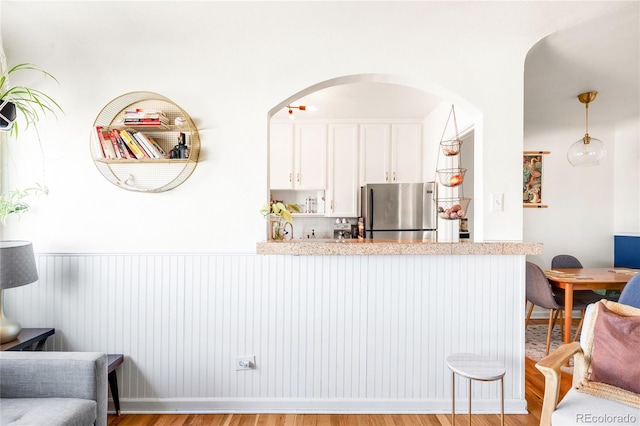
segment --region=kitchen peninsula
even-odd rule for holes
[[[316,373],[321,383],[327,383],[326,394],[330,401],[311,400],[308,407],[348,411],[376,411],[378,401],[385,400],[385,408],[401,412],[450,413],[451,381],[445,358],[452,353],[478,353],[498,360],[506,366],[505,387],[505,413],[527,413],[524,391],[525,327],[525,256],[542,254],[542,243],[506,241],[442,243],[413,240],[347,239],[299,239],[275,242],[257,242],[256,250],[264,274],[261,279],[279,289],[278,309],[283,317],[283,341],[295,341],[292,351],[307,354],[291,356],[300,362],[296,366]],[[499,404],[500,389],[496,383],[485,383],[474,395],[474,411],[495,412]]]

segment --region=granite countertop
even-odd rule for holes
[[[256,249],[257,254],[290,255],[533,255],[542,254],[542,243],[511,241],[494,241],[476,242],[465,240],[455,243],[426,242],[421,240],[416,240],[348,239],[339,240],[333,239],[306,239],[266,242],[258,242]]]

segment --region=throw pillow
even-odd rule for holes
[[[590,380],[605,383],[640,394],[640,365],[638,358],[640,347],[640,317],[625,317],[611,312],[605,305],[600,305],[594,328],[594,341],[592,351]]]
[[[596,303],[596,309],[589,325],[591,329],[583,346],[585,358],[587,365],[587,374],[577,386],[577,390],[597,396],[617,401],[640,408],[640,365],[637,361],[640,344],[640,309],[635,308],[609,301],[601,301]]]

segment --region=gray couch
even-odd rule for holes
[[[82,352],[0,352],[0,424],[4,426],[11,425],[55,426],[88,425],[105,426],[107,422],[107,357],[104,353]]]

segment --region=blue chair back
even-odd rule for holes
[[[617,302],[638,308],[640,308],[640,274],[637,274],[631,278],[625,286]]]

